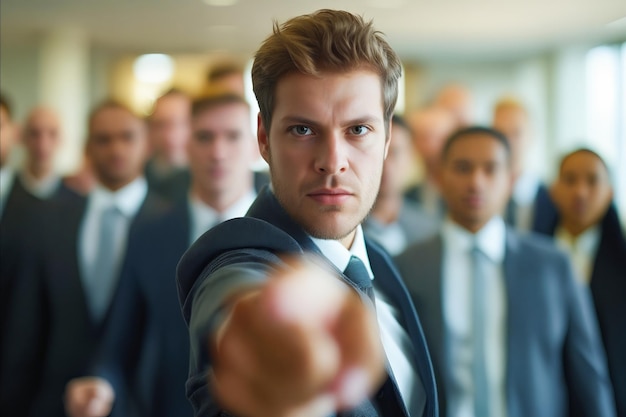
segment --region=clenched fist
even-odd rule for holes
[[[66,386],[65,399],[65,405],[66,413],[71,417],[104,417],[109,415],[111,411],[115,397],[113,388],[106,380],[95,377],[85,377],[72,379]]]

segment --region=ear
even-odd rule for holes
[[[270,156],[269,158],[270,153],[270,149],[268,133],[265,128],[260,113],[257,116],[257,136],[259,151],[264,160],[269,164]]]

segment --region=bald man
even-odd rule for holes
[[[425,213],[434,218],[442,219],[444,207],[437,185],[437,178],[440,162],[441,150],[446,139],[456,128],[456,120],[454,115],[449,111],[441,107],[427,107],[410,113],[407,120],[412,133],[414,147],[422,163],[423,169],[422,180],[416,185],[408,189],[405,195],[408,199],[417,203]]]
[[[22,143],[26,151],[26,158],[24,166],[19,176],[22,184],[26,191],[38,198],[43,200],[73,192],[64,185],[59,174],[55,172],[54,167],[55,158],[62,140],[62,131],[60,119],[53,109],[44,106],[34,108],[29,114],[23,127]]]
[[[511,171],[514,183],[511,193],[511,197],[505,211],[505,220],[512,226],[520,231],[536,231],[544,227],[545,217],[553,215],[556,209],[550,197],[547,186],[534,174],[525,167],[525,157],[532,143],[532,126],[529,113],[523,103],[514,97],[503,97],[494,105],[492,127],[507,136],[511,147]]]
[[[469,126],[473,123],[473,119],[472,98],[470,90],[464,85],[456,83],[450,83],[441,88],[434,100],[433,105],[437,107],[440,107],[450,112],[453,116],[456,124],[455,128],[457,129]]]

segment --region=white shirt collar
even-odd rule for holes
[[[0,168],[0,198],[5,199],[8,195],[13,182],[14,176],[14,172],[12,168],[8,166]]]
[[[147,194],[148,190],[147,182],[144,177],[139,177],[119,190],[113,191],[109,190],[98,184],[90,195],[90,203],[97,207],[103,208],[111,205],[115,205],[123,215],[129,218],[134,216],[139,210]]]
[[[570,252],[583,253],[594,255],[599,244],[600,238],[600,225],[589,228],[584,232],[577,236],[574,236],[561,226],[558,226],[555,232],[555,236],[559,244]]]
[[[191,218],[191,224],[193,225],[192,236],[192,240],[195,240],[210,228],[221,222],[231,219],[244,216],[256,198],[256,192],[252,187],[249,191],[222,213],[218,213],[215,209],[205,203],[198,198],[190,194],[188,200],[189,207]]]
[[[601,231],[599,225],[590,228],[576,237],[572,235],[564,228],[560,225],[555,232],[555,238],[558,245],[568,253],[575,271],[576,278],[583,284],[589,284],[591,280],[593,272],[593,265],[601,237]]]
[[[493,216],[477,233],[473,234],[447,217],[442,226],[442,236],[448,248],[459,251],[468,252],[472,247],[475,241],[479,249],[484,253],[495,263],[499,263],[503,261],[506,247],[506,227],[504,222],[500,216]]]
[[[55,173],[53,173],[42,179],[36,179],[25,170],[20,171],[20,179],[25,189],[35,196],[41,199],[46,199],[52,196],[61,184],[61,179],[59,175]]]
[[[374,279],[374,277],[367,253],[363,231],[361,225],[359,225],[356,230],[355,237],[350,250],[346,249],[339,241],[330,239],[322,239],[310,237],[325,257],[329,259],[340,271],[344,271],[348,265],[351,257],[353,255],[359,258],[363,263],[372,279]]]

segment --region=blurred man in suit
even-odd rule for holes
[[[94,369],[100,378],[81,378],[71,381],[66,392],[66,408],[70,417],[108,416],[115,401],[114,416],[125,416],[130,412],[119,405],[120,399],[129,392],[133,393],[142,415],[147,417],[192,416],[192,408],[186,397],[184,388],[188,373],[189,353],[189,337],[180,311],[175,283],[175,272],[178,261],[190,244],[206,231],[219,222],[244,215],[256,196],[250,165],[254,157],[256,143],[251,132],[249,104],[241,97],[230,93],[201,99],[194,102],[192,108],[192,131],[187,147],[192,182],[188,198],[170,211],[143,225],[130,243],[118,293],[114,301],[112,314],[103,338],[102,351]],[[139,357],[143,354],[149,358],[148,363],[137,378]]]
[[[14,169],[9,164],[9,158],[18,136],[17,127],[13,120],[11,104],[5,94],[0,94],[0,260],[0,329],[4,328],[6,315],[9,308],[10,296],[15,278],[19,254],[26,245],[23,237],[26,231],[26,219],[30,217],[28,208],[37,203],[36,199],[22,190],[17,190],[14,186],[16,176]],[[0,334],[0,348],[2,345],[2,338],[4,330]],[[27,202],[25,211],[24,202]]]
[[[197,416],[294,416],[325,417],[340,412],[340,416],[437,416],[437,401],[430,361],[417,316],[393,265],[381,248],[364,238],[361,223],[374,203],[389,142],[391,118],[397,97],[397,81],[402,72],[399,58],[371,23],[345,11],[323,10],[278,24],[256,54],[251,76],[260,109],[258,137],[260,152],[270,167],[272,188],[262,190],[245,217],[224,222],[203,235],[184,255],[178,267],[177,278],[180,299],[191,337],[190,375],[186,389]]]
[[[589,287],[591,291],[607,356],[617,404],[618,416],[626,417],[626,333],[626,243],[616,208],[613,202],[613,191],[607,166],[601,157],[592,150],[582,148],[567,154],[561,161],[558,178],[553,187],[552,194],[559,214],[548,222],[549,226],[544,232],[554,237],[559,245],[570,255],[578,278],[582,284]]]
[[[575,282],[568,259],[548,241],[538,236],[519,234],[506,226],[500,214],[508,198],[511,182],[509,142],[502,133],[488,128],[472,127],[453,134],[447,141],[442,154],[441,189],[450,212],[438,236],[410,247],[397,258],[397,264],[421,317],[432,354],[439,390],[442,414],[446,416],[517,417],[615,416],[614,401],[597,325],[588,293]]]
[[[438,189],[437,181],[441,150],[446,139],[455,129],[456,123],[454,116],[447,109],[440,107],[429,107],[412,112],[407,120],[412,132],[414,146],[421,161],[423,170],[420,182],[406,191],[406,197],[410,200],[414,201],[429,215],[439,220],[444,217],[445,207]]]
[[[520,231],[538,230],[546,214],[553,213],[555,209],[546,186],[525,167],[525,159],[529,148],[532,142],[532,129],[528,112],[521,102],[513,98],[505,98],[498,101],[494,107],[492,127],[506,136],[511,146],[511,170],[514,181],[511,197],[505,209],[505,221]]]
[[[0,383],[0,411],[3,415],[20,416],[64,416],[63,393],[66,382],[75,376],[84,375],[97,347],[101,332],[109,312],[110,302],[118,282],[119,273],[127,243],[140,224],[161,210],[161,205],[152,197],[148,195],[146,182],[142,175],[147,149],[147,140],[144,122],[123,105],[113,102],[106,102],[94,110],[89,119],[86,149],[99,184],[86,199],[68,200],[50,208],[49,221],[42,225],[40,236],[17,283],[5,333],[8,342],[3,345],[0,360],[3,370]]]
[[[416,203],[403,197],[407,182],[406,173],[411,171],[411,166],[414,162],[414,154],[412,150],[412,139],[409,127],[401,116],[395,115],[392,118],[392,124],[389,150],[384,164],[380,188],[374,205],[363,225],[366,234],[383,246],[392,255],[398,255],[407,245],[423,239],[436,232],[437,228],[437,220],[427,215]]]
[[[151,150],[151,156],[145,167],[145,174],[150,190],[171,201],[179,201],[185,199],[188,191],[189,183],[189,174],[187,164],[186,144],[190,133],[190,122],[191,100],[183,91],[173,89],[168,91],[156,100],[151,114],[148,118],[148,131]]]

